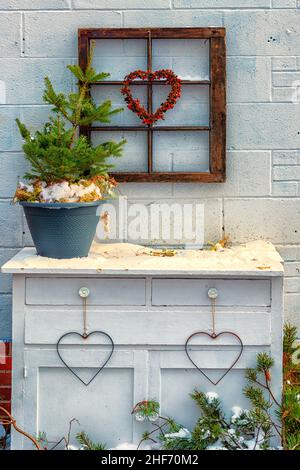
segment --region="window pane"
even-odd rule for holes
[[[164,68],[170,68],[183,79],[190,80],[209,80],[209,39],[158,39],[153,41],[153,70],[156,70]]]
[[[157,121],[154,125],[159,126],[202,126],[200,125],[209,126],[209,86],[197,85],[182,85],[182,92],[181,96],[178,100],[173,109],[168,110],[165,114],[165,119]],[[155,111],[166,98],[171,88],[170,86],[158,85],[153,85],[153,110]]]
[[[140,39],[101,39],[96,41],[93,65],[99,73],[101,71],[110,73],[112,75],[107,79],[122,81],[127,74],[137,69],[147,70],[147,41]]]
[[[147,136],[147,132],[142,131],[136,132],[132,131],[126,132],[121,131],[108,131],[92,132],[91,139],[93,145],[98,145],[104,142],[110,141],[112,140],[117,142],[123,139],[128,140],[124,147],[123,156],[119,158],[110,158],[107,163],[115,165],[115,168],[111,169],[110,172],[148,172]]]
[[[191,132],[181,131],[155,131],[153,134],[153,171],[158,172],[209,172],[209,132],[195,131]]]
[[[92,89],[91,93],[94,100],[97,104],[101,104],[106,100],[111,100],[113,109],[119,108],[123,108],[123,112],[116,114],[111,117],[111,123],[106,124],[104,123],[98,123],[99,125],[104,126],[114,125],[123,126],[139,126],[143,124],[137,115],[127,108],[127,105],[124,100],[123,96],[120,91],[120,87],[113,85],[94,85]],[[133,97],[139,99],[141,104],[147,109],[147,87],[142,85],[136,86],[131,85],[131,89]]]

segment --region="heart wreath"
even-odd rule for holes
[[[128,108],[132,111],[137,114],[144,124],[151,125],[160,119],[164,119],[164,113],[174,107],[181,94],[181,80],[171,69],[162,69],[157,71],[147,71],[137,70],[127,75],[124,79],[121,91],[125,98],[124,98]],[[150,82],[157,80],[165,79],[165,84],[171,85],[171,90],[166,99],[154,113],[150,113],[143,107],[138,99],[134,99],[130,89],[130,84],[136,79],[148,80]]]

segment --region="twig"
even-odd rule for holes
[[[61,442],[65,441],[65,446],[66,444],[66,439],[67,438],[63,437],[57,442],[56,442],[54,446],[49,449],[49,450],[53,450],[56,449]]]
[[[20,428],[19,427],[16,422],[16,421],[10,413],[4,408],[0,406],[0,411],[4,413],[9,419],[7,421],[3,420],[5,424],[11,424],[17,432],[25,436],[26,437],[33,443],[37,450],[42,450],[39,445],[36,439],[32,436]]]
[[[233,442],[239,449],[243,449],[243,445],[242,447],[239,442],[231,435],[228,432],[228,435]],[[228,431],[230,429],[230,425],[228,424],[227,423],[224,419],[220,419],[220,421],[226,429],[224,430]],[[218,421],[217,419],[216,421]]]
[[[300,441],[294,445],[291,449],[292,450],[296,450],[300,445]]]
[[[280,403],[278,402],[274,396],[270,387],[267,380],[266,381],[266,385],[257,380],[253,380],[255,383],[263,388],[268,391],[275,404],[279,407],[280,407]]]
[[[63,436],[60,440],[55,443],[54,446],[49,450],[53,450],[58,447],[58,445],[64,441],[66,449],[68,450],[68,449],[70,442],[72,427],[73,423],[75,422],[78,424],[80,424],[78,420],[76,418],[72,418],[69,422],[69,426],[67,436]]]
[[[156,427],[150,432],[146,435],[148,436],[144,438],[142,438],[137,447],[137,449],[138,451],[140,447],[143,442],[147,440],[151,440],[152,442],[156,443],[156,441],[150,437],[153,433],[157,432],[159,430],[164,436],[163,426],[164,428],[167,424],[171,424],[172,423],[170,419],[165,417],[159,416],[159,419],[166,421],[161,425],[153,423],[151,424]]]
[[[253,450],[256,450],[256,447],[258,443],[259,435],[260,431],[262,427],[262,423],[258,428],[257,431],[257,435],[255,441],[254,447]]]

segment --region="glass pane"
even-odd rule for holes
[[[156,122],[154,126],[202,126],[200,125],[209,126],[209,86],[197,85],[182,85],[182,92],[181,96],[175,105],[173,109],[168,110],[165,114],[165,119]],[[153,85],[153,110],[155,111],[166,98],[168,93],[170,92],[170,86],[160,85]]]
[[[115,80],[122,81],[127,74],[135,70],[140,69],[147,70],[147,41],[140,39],[101,39],[96,41],[95,51],[93,65],[97,71],[109,72],[111,75],[107,80]]]
[[[209,39],[158,39],[153,41],[153,70],[156,70],[164,68],[170,68],[183,79],[188,80],[209,80]]]
[[[155,131],[153,134],[153,171],[158,172],[209,172],[209,132],[195,131],[191,132],[181,131]]]
[[[104,123],[98,123],[99,125],[104,126],[114,125],[123,126],[139,126],[143,124],[137,115],[128,109],[120,90],[119,86],[113,85],[94,85],[91,92],[94,100],[97,104],[101,104],[106,100],[111,100],[113,109],[119,108],[123,108],[123,112],[121,112],[111,117],[111,123],[106,124]],[[132,96],[139,99],[141,104],[147,109],[147,87],[142,85],[137,86],[131,86]]]
[[[118,142],[123,139],[128,140],[124,147],[123,156],[119,158],[110,158],[107,163],[115,165],[115,167],[109,171],[114,172],[148,172],[147,136],[147,132],[142,131],[136,132],[133,131],[125,132],[121,131],[108,131],[92,132],[91,138],[93,145],[98,145],[104,142],[113,140]]]

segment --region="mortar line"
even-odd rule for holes
[[[20,44],[21,50],[21,58],[23,58],[25,54],[25,16],[23,12],[22,11],[21,15],[20,36],[21,34],[21,46]]]
[[[26,9],[22,8],[12,10],[3,8],[0,9],[0,13],[19,13],[23,12],[25,13],[30,12],[51,13],[77,12],[86,12],[101,11],[114,12],[118,11],[121,12],[134,11],[138,12],[149,11],[157,12],[172,11],[186,12],[191,11],[209,11],[213,13],[234,12],[240,13],[238,11],[247,12],[255,12],[268,11],[274,12],[297,10],[300,8],[296,7],[283,7],[279,8],[269,7],[255,7],[255,8],[239,6],[240,7],[224,7],[220,9],[219,7],[181,7],[175,7],[155,8],[147,7],[141,8],[133,7],[114,9],[108,7],[104,8],[99,7],[93,8],[75,8],[73,4],[70,4],[70,7],[66,8],[47,9],[37,8]]]
[[[269,59],[276,58],[297,58],[300,56],[300,52],[299,55],[292,55],[284,54],[280,55],[260,54],[252,55],[254,54],[227,54],[227,59],[230,58],[266,58],[264,59],[271,58]],[[76,60],[79,58],[75,56],[40,56],[31,55],[25,57],[29,59],[34,59],[53,60],[55,59]],[[277,72],[292,71],[296,72],[300,69],[288,70],[289,69],[276,70],[272,69],[272,72]],[[9,60],[12,59],[16,59],[19,57],[14,57],[0,56],[0,58]],[[135,55],[133,56],[126,56],[129,57],[139,57]],[[156,56],[159,57],[165,57],[163,56]],[[182,56],[176,56],[181,58]],[[192,57],[194,56],[189,56]]]

